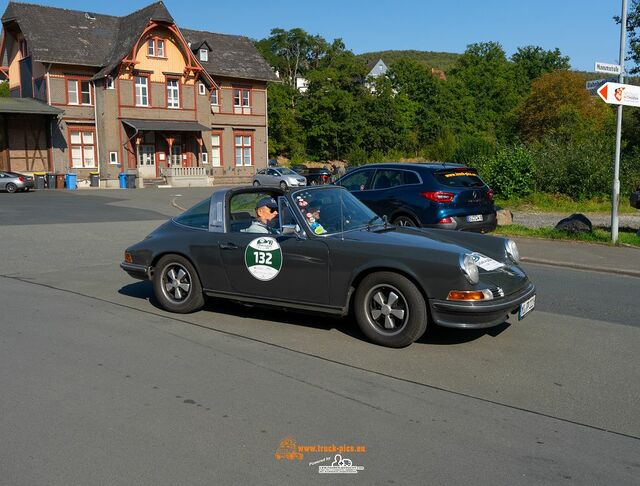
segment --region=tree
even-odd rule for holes
[[[514,65],[508,61],[501,45],[496,42],[469,44],[464,54],[460,57],[451,73],[452,100],[458,110],[457,119],[458,130],[462,129],[467,132],[478,132],[487,134],[489,138],[510,139],[512,130],[509,115],[517,106],[524,94],[518,85]]]
[[[0,97],[8,97],[10,96],[9,85],[8,81],[1,81],[0,84]]]
[[[627,17],[627,33],[629,41],[629,47],[627,60],[631,60],[637,65],[630,70],[630,74],[636,74],[640,73],[640,0],[632,0]],[[617,23],[621,23],[621,18],[615,15],[614,19]]]
[[[518,48],[516,53],[512,55],[511,60],[515,65],[517,73],[521,77],[524,84],[528,85],[534,80],[543,74],[557,70],[570,70],[569,56],[563,56],[558,48],[552,50],[546,51],[541,47],[532,45]]]
[[[527,142],[539,141],[551,132],[561,135],[566,139],[570,139],[578,133],[590,132],[595,134],[602,133],[607,129],[611,129],[613,117],[611,109],[599,100],[592,98],[584,88],[584,79],[581,75],[566,71],[557,71],[543,75],[532,83],[530,95],[524,100],[518,110],[517,124],[520,135]]]

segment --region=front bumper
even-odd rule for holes
[[[132,277],[136,279],[143,280],[150,280],[151,278],[150,272],[148,267],[144,265],[122,262],[119,266]]]
[[[432,317],[436,324],[446,327],[466,329],[481,329],[495,326],[502,323],[508,318],[509,314],[517,311],[523,302],[535,295],[536,291],[535,287],[530,281],[524,288],[515,293],[502,298],[483,302],[469,302],[429,299]]]

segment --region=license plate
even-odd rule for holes
[[[478,222],[483,221],[483,215],[471,215],[466,217],[467,221],[468,222]]]
[[[534,296],[530,298],[524,302],[520,305],[519,314],[519,320],[522,320],[535,306],[535,301],[536,297],[534,294]]]

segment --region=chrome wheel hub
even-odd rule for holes
[[[167,266],[163,274],[162,287],[165,297],[174,302],[183,302],[189,295],[191,287],[191,279],[189,273],[182,265],[175,263]]]
[[[396,288],[390,285],[377,285],[369,291],[365,300],[371,324],[380,332],[387,334],[396,334],[402,330],[408,321],[409,312],[406,300],[401,292]]]

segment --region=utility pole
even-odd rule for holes
[[[611,227],[611,240],[613,244],[617,244],[619,227],[618,216],[618,211],[620,187],[619,175],[620,169],[621,133],[622,125],[623,105],[619,104],[617,110],[616,146],[615,150],[614,175],[612,198]],[[624,83],[624,74],[626,39],[627,9],[627,0],[622,0],[621,28],[620,39],[620,49],[619,62],[620,68],[619,81],[620,85]]]

